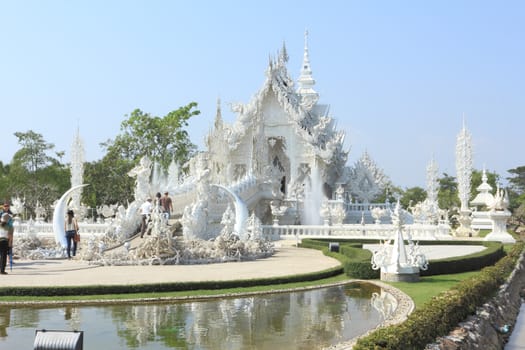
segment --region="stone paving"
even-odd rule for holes
[[[0,284],[5,287],[27,286],[31,287],[48,286],[117,285],[128,284],[140,284],[168,282],[216,281],[262,278],[302,274],[329,269],[341,265],[337,260],[323,255],[321,251],[295,247],[295,241],[280,241],[276,243],[276,254],[268,258],[238,263],[233,262],[217,264],[183,265],[125,266],[101,266],[91,265],[87,262],[73,259],[31,260],[15,260],[12,270],[7,268],[8,275],[0,276]]]

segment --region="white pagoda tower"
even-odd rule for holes
[[[463,122],[463,127],[457,137],[456,150],[456,173],[458,184],[459,197],[461,204],[459,215],[459,221],[460,225],[455,232],[456,236],[471,236],[475,233],[471,227],[471,211],[469,207],[470,190],[470,186],[472,174],[472,167],[473,161],[471,136],[467,129],[464,120]]]
[[[487,183],[488,179],[485,168],[483,169],[482,178],[482,182],[477,188],[478,193],[474,199],[469,204],[475,208],[476,208],[472,213],[472,220],[471,227],[474,229],[492,229],[492,221],[489,216],[489,211],[486,209],[490,207],[494,200],[494,195],[490,192],[493,190],[491,185]],[[479,210],[480,208],[485,210]]]

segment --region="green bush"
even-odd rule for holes
[[[521,242],[514,245],[509,254],[492,266],[484,268],[479,275],[461,282],[454,288],[435,297],[421,308],[414,311],[405,322],[394,326],[380,329],[358,340],[353,350],[379,349],[402,350],[423,349],[437,337],[448,334],[457,324],[475,312],[476,308],[486,302],[498,289],[515,267],[519,257],[523,251],[525,244]]]
[[[445,274],[452,274],[479,270],[484,267],[493,265],[502,258],[505,254],[502,243],[497,242],[479,242],[483,245],[488,248],[479,252],[464,256],[452,257],[444,259],[430,260],[427,271],[420,271],[420,276],[427,276]]]
[[[0,297],[43,296],[75,296],[98,295],[119,294],[152,293],[203,290],[213,290],[282,284],[309,281],[314,281],[339,275],[343,272],[342,267],[335,267],[327,270],[312,273],[271,278],[264,278],[244,280],[216,281],[180,282],[149,284],[127,285],[99,285],[77,286],[55,286],[34,288],[32,287],[0,287]]]
[[[371,261],[372,257],[372,252],[362,248],[363,244],[379,244],[380,240],[364,239],[344,239],[340,240],[320,239],[302,239],[301,247],[323,250],[325,255],[329,255],[341,261],[346,275],[352,278],[359,279],[376,279],[380,278],[380,271],[372,269]],[[505,255],[502,243],[496,242],[460,241],[448,241],[418,241],[419,246],[428,245],[483,245],[487,247],[485,250],[469,255],[436,260],[430,260],[426,271],[420,271],[420,276],[427,276],[443,274],[449,274],[480,270],[484,267],[493,265]],[[335,242],[339,243],[339,254],[329,253],[328,248],[330,242]]]

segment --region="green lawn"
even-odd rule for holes
[[[446,290],[448,290],[458,283],[468,278],[475,276],[481,272],[476,271],[472,272],[468,272],[455,274],[429,276],[421,277],[420,282],[411,283],[407,282],[395,282],[387,283],[399,289],[411,297],[414,301],[416,308],[421,307],[433,297]]]

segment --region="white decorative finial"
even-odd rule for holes
[[[308,31],[309,30],[305,29],[305,35],[304,33],[305,39],[305,50],[307,50],[308,46]]]
[[[319,97],[318,93],[314,90],[315,80],[313,79],[312,72],[310,64],[309,56],[308,41],[308,32],[309,31],[305,30],[305,43],[304,48],[303,61],[298,82],[298,87],[297,92],[302,95],[303,101],[303,105],[308,108],[311,108],[318,101]]]

